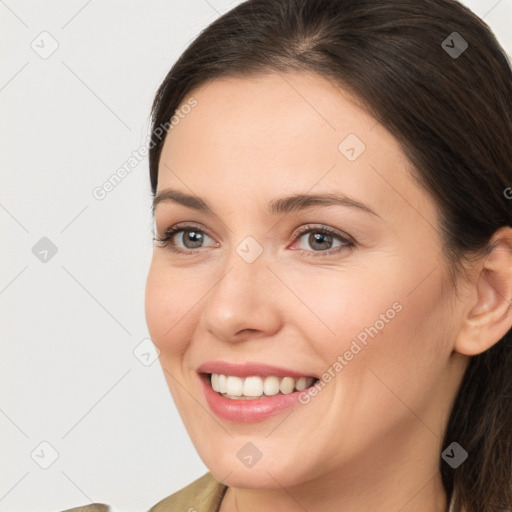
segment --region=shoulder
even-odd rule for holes
[[[207,473],[180,490],[162,500],[153,506],[148,512],[218,512],[222,499],[227,489],[226,485],[217,481],[209,471]]]
[[[210,472],[208,472],[180,490],[165,498],[154,505],[148,512],[218,512],[222,499],[227,489],[227,486],[217,481]],[[61,511],[62,512],[117,512],[116,509],[105,504],[97,503],[91,503],[91,504]]]

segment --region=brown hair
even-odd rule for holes
[[[454,286],[457,273],[464,270],[462,263],[489,252],[489,239],[498,228],[512,225],[512,202],[505,193],[512,185],[512,70],[506,55],[488,26],[467,8],[453,0],[249,0],[235,7],[207,27],[190,45],[171,69],[156,93],[152,111],[152,137],[149,156],[151,188],[154,196],[157,188],[159,160],[164,140],[156,129],[170,120],[187,94],[199,85],[222,76],[241,76],[276,71],[311,71],[330,79],[352,92],[361,103],[398,141],[412,165],[411,174],[431,195],[440,212],[440,228],[447,262]],[[499,342],[483,353],[472,357],[458,391],[444,436],[443,450],[456,440],[469,454],[468,459],[454,470],[440,456],[440,472],[448,497],[455,496],[454,511],[491,512],[512,510],[512,328]],[[456,53],[462,39],[469,44],[465,51]]]

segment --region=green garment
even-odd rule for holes
[[[210,472],[207,473],[187,486],[159,502],[150,509],[149,512],[218,512],[222,500],[228,488],[226,485],[216,481]]]
[[[218,512],[223,498],[228,487],[214,479],[210,472],[204,475],[190,484],[186,487],[164,499],[151,508],[148,512]],[[448,512],[453,512],[454,500],[454,495],[451,500],[449,499]]]
[[[216,481],[211,473],[207,473],[180,490],[163,499],[150,508],[148,512],[218,512],[223,498],[228,488],[226,485]],[[111,512],[111,509],[106,504],[94,503],[89,505],[66,510],[61,512]],[[452,512],[454,501],[454,495],[449,504],[448,512]]]
[[[210,472],[207,473],[180,490],[158,502],[147,512],[218,512],[221,502],[228,487],[225,485],[216,481]],[[111,508],[107,505],[99,503],[92,503],[88,505],[65,510],[61,512],[111,512]]]
[[[92,503],[90,504],[85,506],[81,506],[63,511],[61,512],[111,512],[111,510],[109,506],[105,504],[97,503]]]

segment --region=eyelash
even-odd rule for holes
[[[323,251],[310,251],[302,249],[297,250],[305,252],[308,257],[317,257],[337,254],[343,251],[356,247],[354,241],[342,235],[338,232],[326,226],[321,228],[309,225],[300,228],[295,237],[294,242],[299,239],[305,234],[311,232],[329,235],[343,243],[343,245],[335,248]],[[188,224],[184,225],[179,224],[170,228],[160,237],[153,237],[153,240],[162,244],[161,247],[166,247],[173,252],[188,256],[193,256],[197,253],[196,249],[185,250],[174,245],[169,245],[169,242],[176,233],[190,231],[199,232],[212,238],[208,233],[196,226]]]

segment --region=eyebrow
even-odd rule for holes
[[[329,206],[334,205],[355,208],[375,216],[380,217],[380,215],[367,205],[349,197],[343,194],[335,193],[324,193],[320,194],[295,194],[270,201],[268,205],[268,212],[273,215],[285,214],[291,212],[300,211],[315,206]],[[154,214],[156,206],[162,202],[173,202],[198,211],[208,214],[215,214],[204,200],[196,196],[187,194],[174,189],[164,189],[154,197],[152,209]]]

